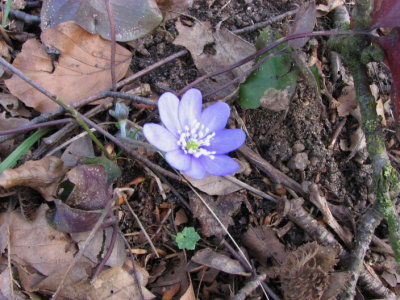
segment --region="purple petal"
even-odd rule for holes
[[[191,165],[191,156],[186,154],[180,149],[177,150],[169,152],[165,155],[165,158],[170,165],[175,168],[179,170],[188,170]]]
[[[176,137],[172,133],[162,126],[158,124],[152,123],[148,123],[143,126],[143,133],[147,140],[154,146],[160,150],[166,152],[175,150],[179,148]]]
[[[223,176],[232,174],[239,170],[240,167],[239,164],[230,157],[226,155],[215,155],[213,160],[207,156],[202,156],[199,158],[201,162],[207,173],[217,176]]]
[[[181,99],[178,112],[179,114],[179,118],[182,128],[186,125],[190,126],[194,120],[199,121],[201,113],[202,105],[202,97],[201,92],[197,89],[190,89],[184,93]]]
[[[168,91],[160,96],[158,103],[158,107],[161,120],[167,129],[176,136],[178,136],[178,132],[181,128],[178,116],[179,99],[173,94]]]
[[[200,119],[200,123],[203,124],[210,129],[211,132],[217,131],[225,128],[226,125],[230,114],[230,109],[229,105],[223,102],[218,102],[212,105],[211,105],[204,110],[201,115]]]
[[[184,171],[185,174],[195,179],[201,179],[205,176],[206,172],[199,159],[195,158],[192,157],[191,161],[191,165],[189,169]]]
[[[214,151],[218,154],[224,154],[232,151],[240,147],[244,142],[246,137],[244,131],[240,129],[222,129],[224,130],[217,131],[215,137],[211,141],[211,145],[208,147],[203,147],[210,151]]]

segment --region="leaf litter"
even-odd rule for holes
[[[248,142],[257,155],[271,162],[273,166],[305,187],[311,181],[321,189],[303,197],[312,201],[321,211],[316,211],[309,201],[285,200],[290,211],[283,211],[249,191],[222,178],[209,177],[198,183],[188,179],[195,187],[205,193],[201,195],[239,243],[246,248],[258,271],[268,274],[266,283],[286,299],[331,299],[336,297],[349,279],[349,273],[339,271],[338,259],[342,260],[335,248],[318,238],[319,233],[326,233],[334,244],[333,230],[345,240],[351,240],[351,232],[356,226],[355,220],[372,200],[368,198],[369,162],[363,158],[364,149],[351,139],[361,137],[360,118],[351,93],[352,84],[339,75],[333,82],[322,74],[331,74],[323,53],[327,47],[318,38],[318,59],[322,73],[315,79],[326,82],[324,95],[329,94],[341,103],[337,109],[329,106],[329,123],[335,125],[345,117],[349,120],[339,138],[340,144],[327,151],[323,146],[331,133],[330,128],[321,126],[313,95],[309,91],[301,74],[295,79],[296,90],[276,89],[263,94],[262,106],[255,111],[239,110],[239,117],[229,122],[230,129],[236,127],[235,120],[248,132]],[[43,207],[52,206],[53,220],[61,220],[58,233],[63,235],[75,255],[99,216],[106,201],[112,197],[113,182],[120,187],[127,182],[135,188],[132,198],[119,198],[120,207],[114,207],[128,242],[134,245],[139,264],[129,265],[125,255],[123,238],[118,234],[111,261],[90,284],[93,270],[108,250],[112,232],[112,227],[100,229],[81,260],[72,268],[59,294],[60,298],[89,299],[140,299],[138,283],[145,298],[182,299],[225,297],[233,293],[240,294],[231,283],[247,286],[246,280],[238,276],[251,274],[232,255],[222,250],[219,240],[227,234],[200,200],[181,184],[173,185],[183,197],[190,200],[190,207],[197,220],[175,202],[171,187],[158,181],[156,186],[153,177],[143,177],[142,169],[123,154],[115,160],[123,169],[122,175],[100,161],[89,163],[83,151],[67,165],[75,168],[67,174],[67,168],[61,164],[59,175],[44,160],[26,163],[25,168],[5,172],[8,178],[0,177],[3,186],[17,188],[21,184],[37,189],[46,201],[34,221],[27,221],[18,210],[10,212],[9,217],[19,214],[22,224],[28,228],[40,221],[46,230],[54,230],[46,221]],[[176,10],[179,14],[168,13],[165,22],[140,43],[147,56],[137,49],[132,64],[142,69],[179,49],[176,45],[182,45],[191,52],[141,79],[150,85],[159,95],[165,90],[178,90],[196,77],[188,74],[194,69],[196,76],[218,70],[255,52],[253,44],[258,34],[236,35],[232,32],[272,15],[269,7],[260,7],[258,3],[229,1],[224,4],[217,1],[179,1],[158,1],[158,5],[166,10]],[[1,221],[0,249],[11,252],[13,272],[24,292],[45,295],[53,295],[66,271],[67,263],[54,268],[50,274],[44,273],[42,266],[28,260],[7,241],[7,223]],[[84,62],[94,60],[82,52],[71,53],[46,40],[46,34],[63,45],[71,45],[56,34],[46,32],[68,25],[62,23],[44,31],[41,42],[61,51],[52,62],[38,41],[27,55],[40,54],[38,64],[32,58],[23,73],[29,73],[33,64],[41,66],[33,79],[48,78],[42,84],[56,85],[57,78],[47,77],[56,73],[64,58],[68,64],[80,56]],[[255,166],[250,172],[235,174],[242,181],[274,195],[274,199],[295,196],[276,180],[266,180]],[[111,87],[110,67],[111,44],[103,45],[106,61],[97,80],[107,82],[98,90],[94,88],[84,96],[76,83],[66,85],[76,101]],[[193,251],[181,252],[174,241],[174,234],[192,225],[202,238]],[[147,247],[148,242],[124,209],[124,201],[129,201],[143,222],[161,258],[156,258]],[[250,62],[245,69],[238,69],[199,86],[205,94],[248,72],[252,66]],[[395,264],[384,266],[374,261],[373,266],[386,286],[394,290],[399,287]],[[14,99],[4,100],[4,120],[25,123],[18,111],[23,106],[14,100],[24,97],[15,93]],[[309,31],[314,20],[315,6],[297,14],[294,32]],[[152,118],[151,110],[135,104],[130,120],[141,125]],[[375,24],[397,26],[395,14],[384,7],[374,18]],[[2,256],[0,286],[10,295],[10,269]],[[318,1],[317,9],[325,15],[344,1]],[[392,34],[380,38],[389,58],[394,53]],[[291,163],[299,153],[308,159],[302,168],[292,168]],[[118,61],[124,68],[123,77],[131,60],[131,53],[122,49],[123,61]],[[95,43],[90,40],[93,36],[75,27],[82,42]],[[90,84],[87,71],[78,71],[83,87]],[[41,112],[54,105],[45,100],[34,106]],[[388,256],[370,247],[371,254],[386,262]],[[41,252],[44,262],[52,262],[51,250]],[[234,87],[221,92],[212,100],[219,100],[233,91]],[[294,27],[290,22],[274,25],[273,29]],[[396,82],[396,66],[394,60],[388,60]],[[103,8],[100,26],[108,30]],[[299,50],[309,55],[311,51],[307,43]],[[136,82],[125,89],[131,90],[143,83]],[[22,296],[18,286],[14,286],[16,297]],[[54,92],[60,98],[61,82]],[[349,148],[354,154],[342,160]],[[260,297],[263,293],[257,288],[252,293]],[[307,22],[306,26],[299,29],[299,20]],[[116,221],[111,215],[105,226]],[[46,242],[55,247],[61,247],[51,240]],[[318,27],[327,25],[318,18]],[[376,234],[386,236],[381,227]],[[291,64],[289,60],[283,64],[284,69]],[[152,274],[150,282],[145,268]],[[319,243],[306,243],[315,238]],[[36,97],[32,89],[27,94]],[[83,230],[87,232],[77,234],[72,232]],[[70,236],[82,236],[73,241]],[[10,225],[11,232],[15,225],[13,221]],[[390,126],[392,119],[386,114]],[[330,226],[333,231],[323,231]],[[384,72],[378,70],[381,79]],[[135,138],[142,141],[139,133]],[[351,145],[344,148],[345,142]],[[170,42],[176,37],[174,45]]]

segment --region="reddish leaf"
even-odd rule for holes
[[[371,14],[372,22],[372,28],[383,27],[388,27],[392,28],[400,26],[400,0],[374,0],[374,8]]]
[[[379,38],[378,42],[385,52],[386,56],[386,63],[390,69],[392,76],[392,85],[391,98],[392,104],[395,110],[396,121],[400,121],[400,59],[399,61],[400,53],[400,28],[395,28],[397,29],[393,29],[389,35]]]

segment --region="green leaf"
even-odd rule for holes
[[[1,173],[6,169],[10,169],[14,167],[17,162],[38,140],[46,134],[52,130],[49,128],[40,128],[15,149],[0,165],[0,173]]]
[[[280,54],[266,60],[258,69],[254,71],[240,87],[239,93],[240,97],[238,104],[244,108],[256,108],[260,106],[263,97],[269,97],[272,95],[282,94],[290,98],[291,98],[295,91],[298,75],[298,70],[292,68],[292,62],[290,54]],[[274,40],[271,37],[270,28],[266,28],[262,32],[259,39],[256,44],[257,48],[261,48],[269,44]],[[273,52],[281,50],[286,46],[284,45],[279,45]],[[261,59],[266,56],[261,56],[258,61]]]
[[[182,230],[183,231],[178,233],[175,240],[178,245],[179,249],[181,249],[194,250],[197,242],[200,240],[200,237],[193,227],[186,227]]]

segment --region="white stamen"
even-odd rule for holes
[[[215,136],[215,132],[210,133],[210,129],[196,120],[193,120],[190,127],[187,125],[184,126],[184,131],[180,130],[178,131],[179,139],[177,143],[184,152],[186,154],[190,154],[197,158],[203,155],[207,156],[211,159],[214,159],[216,152],[214,151],[209,151],[203,148],[203,146],[211,146],[211,141]],[[190,140],[190,145],[195,145],[196,149],[187,147]]]

